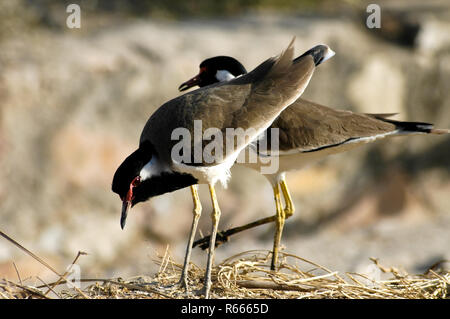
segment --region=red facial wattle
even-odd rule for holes
[[[133,193],[133,189],[140,184],[140,176],[136,176],[130,184],[129,189],[125,198],[125,201],[130,202],[132,201],[134,197]]]

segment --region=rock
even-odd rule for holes
[[[251,16],[244,19],[161,22],[151,20],[120,25],[120,28],[86,29],[82,33],[45,31],[3,39],[0,60],[1,135],[0,140],[0,211],[8,233],[36,253],[60,257],[58,265],[64,268],[80,250],[90,253],[80,261],[85,276],[105,271],[110,274],[154,271],[152,258],[169,244],[179,263],[183,256],[192,216],[192,200],[188,189],[161,196],[133,208],[125,232],[119,228],[120,200],[111,190],[112,175],[122,160],[137,147],[140,132],[151,113],[164,102],[178,95],[178,85],[197,73],[199,63],[207,57],[224,54],[235,56],[250,70],[269,56],[277,54],[288,44],[293,34],[297,36],[296,53],[300,53],[318,43],[328,43],[338,55],[317,69],[304,97],[330,106],[366,112],[383,113],[402,112],[402,119],[436,122],[440,127],[450,127],[448,112],[450,74],[448,47],[419,41],[419,48],[432,48],[437,54],[428,55],[374,39],[356,24],[336,18],[274,16],[266,19]],[[340,231],[338,220],[350,216],[352,222],[343,222],[346,235],[357,252],[364,249],[358,229],[391,217],[379,214],[379,199],[392,201],[388,215],[407,217],[409,205],[399,205],[397,192],[382,192],[383,183],[377,182],[377,176],[391,177],[387,172],[401,162],[405,176],[386,183],[388,191],[398,186],[418,190],[405,197],[407,204],[429,185],[434,190],[427,195],[438,216],[445,216],[449,181],[447,145],[448,137],[417,137],[374,144],[328,159],[307,171],[289,174],[288,179],[298,212],[286,224],[285,240],[290,243],[301,242],[307,235],[300,230],[309,229],[309,236],[317,236],[321,249],[310,239],[308,252],[318,257],[327,249],[333,249],[333,235],[322,235],[321,229]],[[272,189],[264,177],[243,168],[235,168],[228,190],[218,188],[219,200],[223,212],[220,227],[235,226],[274,214]],[[273,224],[241,235],[222,252],[232,254],[246,248],[271,248]],[[200,193],[204,210],[199,226],[204,234],[209,234],[211,205],[207,190],[203,186]],[[23,253],[0,242],[0,262],[7,264]],[[339,254],[328,250],[329,264],[339,263]],[[302,253],[302,247],[288,245],[289,252]],[[430,172],[440,176],[440,182],[428,180]],[[417,211],[434,210],[423,205],[415,205]],[[204,254],[195,251],[194,257],[204,261]],[[395,225],[401,228],[403,221],[400,217]],[[369,189],[374,192],[369,198],[364,190]],[[436,237],[428,236],[432,247]],[[431,27],[426,32],[439,32]]]
[[[383,54],[369,56],[361,67],[361,71],[352,76],[349,83],[348,90],[348,95],[352,101],[357,107],[357,111],[365,113],[405,113],[404,105],[405,99],[405,79],[397,64],[392,61]]]

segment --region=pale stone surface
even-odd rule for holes
[[[318,43],[328,43],[338,54],[318,68],[304,97],[333,107],[380,113],[403,112],[398,118],[432,122],[441,127],[449,127],[450,76],[448,47],[424,44],[429,50],[440,49],[429,55],[376,40],[358,25],[332,18],[250,17],[243,19],[212,21],[157,22],[147,21],[123,25],[119,28],[87,30],[82,34],[48,32],[3,40],[0,52],[0,97],[1,101],[0,144],[0,193],[1,229],[37,253],[42,253],[62,269],[71,262],[79,249],[88,252],[80,261],[84,275],[100,274],[121,275],[148,274],[158,269],[152,259],[169,245],[177,261],[181,262],[192,217],[192,200],[188,189],[161,196],[133,208],[124,232],[119,225],[121,203],[117,195],[111,192],[111,181],[115,170],[122,160],[137,147],[140,132],[150,114],[165,101],[179,95],[178,85],[197,73],[199,63],[207,57],[226,54],[238,58],[249,70],[268,57],[279,53],[295,34],[298,54]],[[382,261],[412,267],[438,254],[450,259],[449,243],[449,138],[416,136],[381,142],[330,158],[306,171],[287,175],[298,212],[287,222],[284,240],[288,250],[328,266],[350,271],[364,266],[368,256],[380,257]],[[265,178],[244,168],[233,168],[233,178],[228,189],[217,188],[222,211],[220,229],[274,214],[273,191]],[[218,249],[218,260],[246,249],[271,249],[273,234],[271,225],[234,237],[232,242]],[[31,261],[7,242],[0,240],[0,272],[16,276],[10,260],[26,263]],[[206,187],[201,187],[200,193],[204,209],[199,228],[209,234],[211,205]],[[203,265],[206,254],[195,249],[194,259]]]

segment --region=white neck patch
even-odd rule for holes
[[[169,167],[161,162],[156,156],[152,156],[151,160],[142,168],[139,174],[141,181],[147,180],[153,176],[156,176],[161,175],[162,172],[169,172],[171,171]]]
[[[231,80],[235,78],[235,76],[228,71],[226,70],[218,70],[215,76],[218,81],[223,82]]]

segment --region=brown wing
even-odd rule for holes
[[[386,117],[391,116],[391,114],[360,114],[349,111],[339,110],[334,109],[302,99],[300,98],[285,110],[281,114],[272,124],[270,128],[279,128],[279,134],[280,142],[279,147],[281,151],[285,151],[297,149],[300,151],[307,151],[325,147],[342,143],[348,140],[358,138],[373,136],[391,132],[396,130],[396,125],[382,120]]]
[[[156,110],[147,122],[141,135],[140,144],[148,140],[153,144],[157,152],[167,163],[171,163],[171,151],[174,145],[178,143],[177,136],[172,137],[172,132],[179,128],[186,129],[191,135],[190,145],[192,152],[192,156],[195,148],[194,131],[195,120],[201,120],[201,137],[207,128],[217,128],[221,131],[230,126],[233,121],[233,112],[243,105],[248,97],[251,89],[250,84],[237,86],[232,90],[227,90],[225,86],[208,87],[208,89],[199,89],[176,98],[166,103]],[[206,143],[206,141],[202,141],[202,145]]]
[[[170,153],[173,146],[179,142],[171,138],[172,132],[178,128],[185,128],[194,133],[194,120],[201,120],[203,133],[207,128],[216,128],[223,132],[228,128],[255,129],[255,134],[234,145],[237,151],[245,146],[256,137],[256,132],[260,132],[269,126],[274,119],[288,106],[299,97],[309,82],[315,67],[312,57],[308,55],[293,64],[293,41],[278,58],[271,58],[264,62],[253,71],[232,81],[202,88],[182,95],[162,105],[149,119],[141,135],[140,143],[148,139],[154,146],[159,155],[170,163]],[[192,147],[194,147],[194,138],[192,137]],[[226,145],[224,140],[224,150]]]

